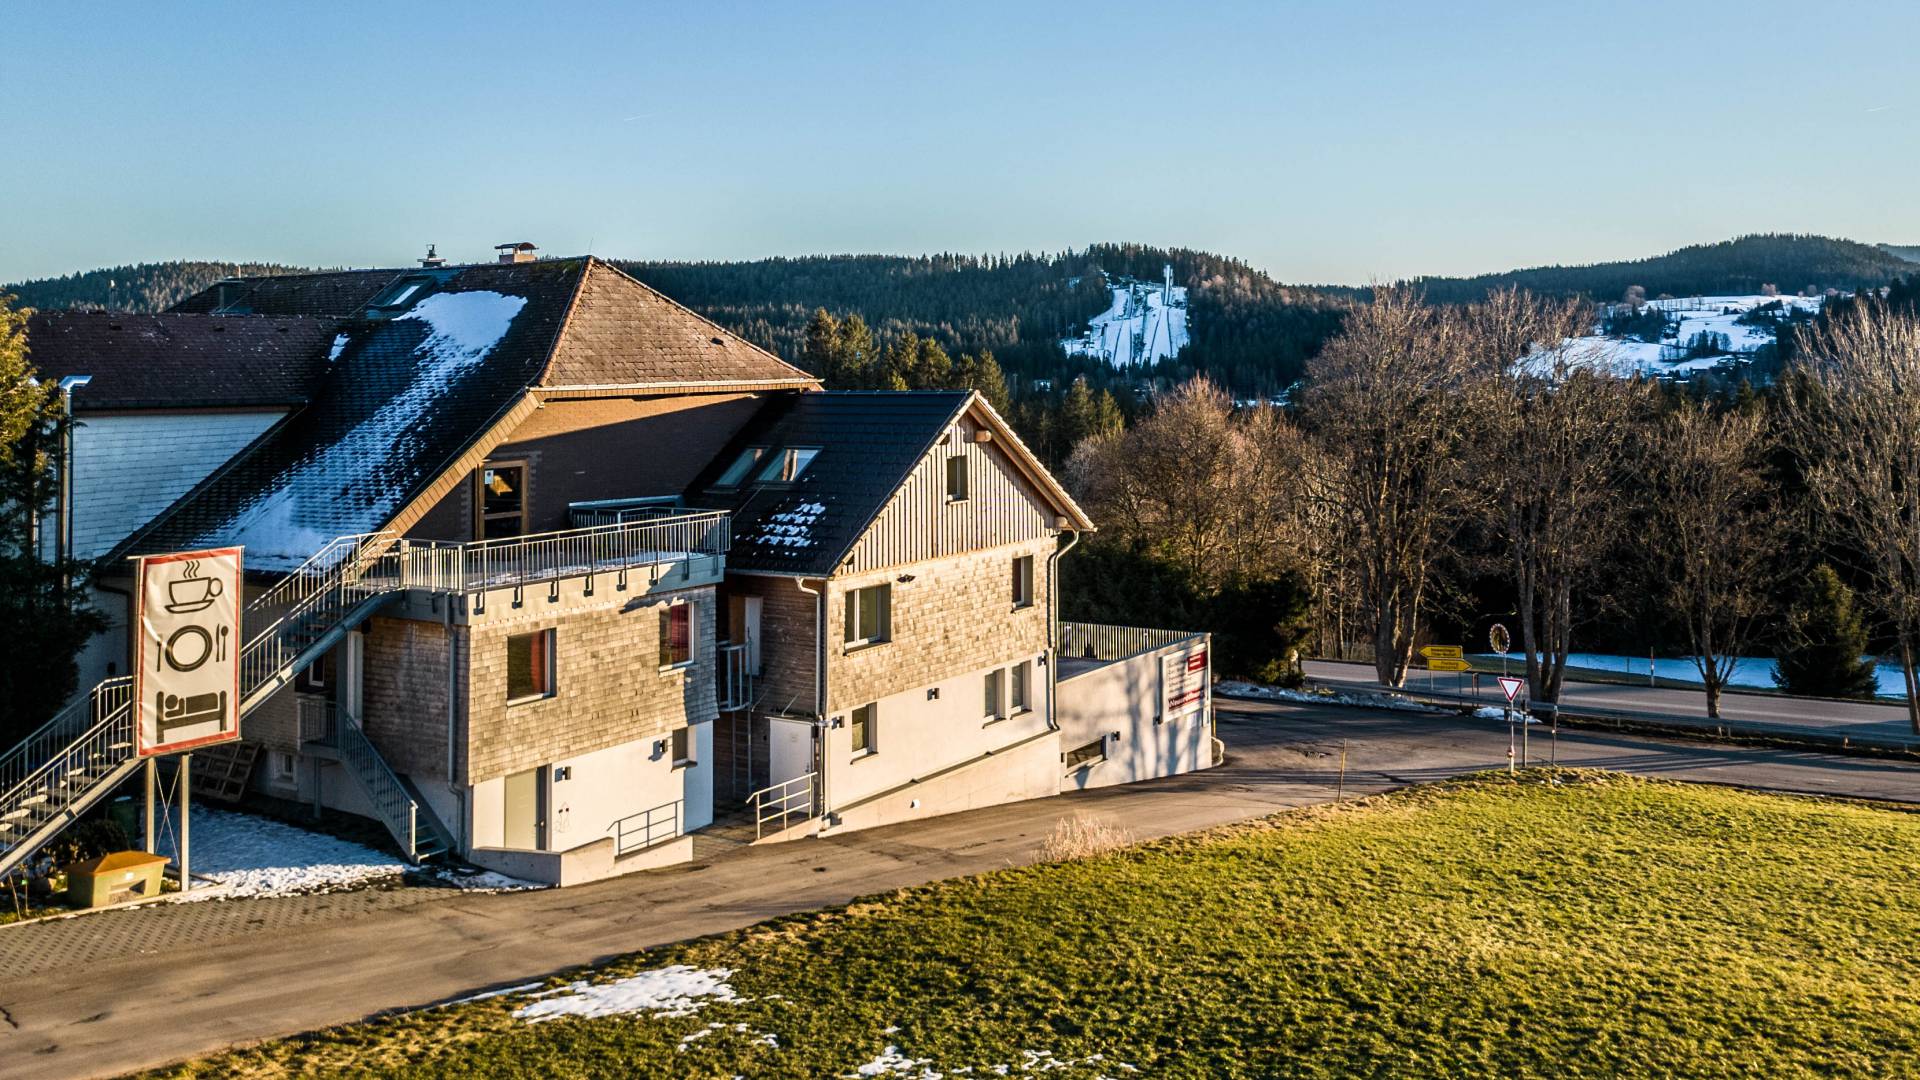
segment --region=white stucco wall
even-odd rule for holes
[[[1108,664],[1062,679],[1057,689],[1061,752],[1065,754],[1100,737],[1107,737],[1107,760],[1066,771],[1062,785],[1070,789],[1102,787],[1188,772],[1212,766],[1211,690],[1200,709],[1167,722],[1161,719],[1162,686],[1160,661],[1163,656],[1175,655],[1186,658],[1207,647],[1201,639]]]
[[[994,666],[964,673],[938,683],[879,699],[874,753],[854,755],[849,711],[835,711],[825,735],[825,766],[828,809],[835,810],[1022,741],[1047,730],[1047,668],[1040,664],[1044,653],[1008,657]],[[989,724],[985,722],[984,681],[987,671],[1010,667],[1023,660],[1032,664],[1032,709]],[[938,690],[937,697],[929,699],[928,690]]]
[[[671,735],[640,739],[549,764],[547,851],[565,851],[613,837],[612,825],[620,819],[677,800],[683,800],[683,832],[703,827],[712,821],[713,724],[692,725],[695,763],[675,770],[671,762]],[[492,778],[472,787],[472,847],[499,847],[503,844],[504,778]],[[667,752],[655,754],[655,741],[667,742]],[[565,770],[567,779],[555,778]]]
[[[137,413],[81,416],[74,432],[73,471],[74,502],[73,533],[75,554],[83,558],[97,558],[142,526],[264,433],[284,413],[275,410],[213,413]],[[52,555],[55,531],[50,526],[42,535],[44,554]]]

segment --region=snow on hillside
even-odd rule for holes
[[[1645,305],[1669,316],[1668,330],[1657,343],[1632,337],[1614,338],[1599,333],[1568,341],[1571,363],[1599,368],[1621,377],[1641,374],[1659,377],[1683,377],[1728,363],[1750,359],[1759,348],[1773,344],[1776,335],[1770,326],[1741,323],[1739,318],[1756,308],[1778,301],[1789,312],[1818,313],[1821,297],[1747,295],[1694,297],[1650,301]],[[1705,334],[1714,335],[1709,353],[1688,358],[1689,346]],[[1535,367],[1546,364],[1544,357],[1530,361]]]
[[[1153,283],[1117,278],[1111,283],[1112,303],[1109,309],[1089,321],[1089,330],[1081,336],[1062,340],[1061,344],[1068,355],[1097,357],[1117,367],[1151,363],[1177,355],[1189,341],[1186,288],[1172,285],[1172,269],[1168,266],[1163,282]]]

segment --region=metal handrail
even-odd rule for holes
[[[368,739],[351,713],[336,703],[323,702],[333,713],[334,746],[343,761],[353,769],[381,821],[403,846],[405,855],[411,860],[417,856],[419,807],[383,757]]]
[[[746,801],[755,810],[756,840],[765,836],[767,822],[778,820],[777,832],[788,828],[788,819],[798,813],[803,819],[814,817],[815,773],[809,772],[791,779],[756,791]]]
[[[100,722],[99,701],[103,693],[131,693],[131,676],[118,676],[103,681],[86,694],[77,697],[48,721],[13,747],[0,755],[0,802],[7,800],[47,761],[52,759],[58,751],[84,736]]]
[[[683,800],[675,800],[617,820],[608,829],[615,834],[615,853],[616,857],[647,848],[683,834]]]
[[[44,760],[0,800],[0,819],[20,831],[17,840],[0,840],[0,876],[9,871],[22,859],[30,855],[32,848],[22,846],[47,822],[81,803],[99,784],[133,758],[135,716],[129,680],[123,678],[100,686],[89,697],[95,722],[86,732]]]
[[[1061,621],[1058,625],[1059,652],[1062,657],[1108,661],[1118,661],[1201,636],[1200,632],[1168,630]]]
[[[751,705],[753,676],[748,663],[749,646],[743,643],[723,643],[716,649],[717,710],[731,712]]]
[[[297,722],[296,727],[299,742],[303,745],[311,744],[333,746],[337,737],[337,711],[333,702],[324,698],[296,695]]]

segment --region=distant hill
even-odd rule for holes
[[[1907,245],[1881,244],[1878,247],[1882,250],[1892,254],[1901,259],[1910,262],[1920,263],[1920,245]]]
[[[230,263],[203,261],[174,261],[131,265],[94,270],[0,286],[0,294],[15,293],[21,306],[39,309],[89,309],[147,313],[161,311],[225,277],[299,272],[307,268],[261,263]]]
[[[1473,302],[1498,287],[1519,286],[1544,294],[1581,296],[1602,301],[1618,300],[1632,285],[1644,288],[1647,296],[1754,295],[1770,284],[1787,293],[1835,288],[1845,291],[1880,286],[1914,271],[1910,262],[1886,248],[1826,237],[1779,234],[1756,234],[1718,243],[1692,246],[1647,259],[1576,266],[1546,266],[1471,277],[1427,277],[1414,280],[1431,300],[1448,303]]]

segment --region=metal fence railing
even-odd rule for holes
[[[616,857],[647,848],[682,835],[684,800],[675,800],[615,821],[609,830],[614,833]]]
[[[91,691],[78,697],[33,733],[0,756],[0,804],[12,798],[21,787],[60,751],[85,735],[130,698],[132,679],[126,675],[103,681]]]
[[[98,796],[111,780],[134,766],[136,711],[133,706],[130,678],[121,677],[103,682],[78,703],[89,724],[82,732],[53,746],[50,740],[69,731],[65,726],[35,733],[49,741],[33,742],[46,751],[35,759],[22,754],[9,756],[10,768],[4,795],[0,795],[0,878],[8,874]],[[70,723],[64,714],[57,720]]]
[[[297,712],[297,732],[300,744],[332,746],[336,743],[337,711],[334,703],[326,699],[296,694]]]
[[[519,586],[562,576],[617,570],[649,563],[674,562],[723,557],[730,546],[730,515],[723,511],[703,511],[642,518],[540,534],[457,544],[408,540],[400,546],[398,575],[405,587],[462,593]]]
[[[774,823],[772,832],[778,832],[786,828],[793,817],[810,818],[815,814],[815,773],[809,772],[792,779],[755,791],[747,801],[753,809],[756,823],[756,840],[767,835],[769,823]]]
[[[723,643],[716,649],[717,708],[721,711],[730,711],[745,708],[751,704],[753,679],[749,664],[749,645],[742,643]]]
[[[1063,657],[1102,661],[1117,661],[1175,644],[1199,636],[1198,632],[1182,631],[1070,622],[1058,623],[1058,652]]]

